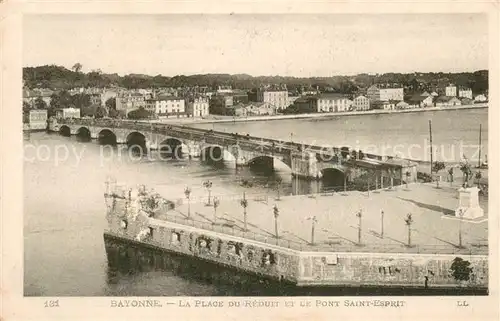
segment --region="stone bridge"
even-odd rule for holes
[[[243,166],[257,163],[273,169],[275,161],[279,161],[287,165],[291,170],[292,174],[301,177],[319,179],[327,175],[340,175],[346,180],[367,175],[375,178],[381,185],[386,184],[400,183],[404,180],[416,181],[416,164],[407,161],[391,159],[387,160],[380,156],[367,154],[362,157],[351,157],[351,151],[342,149],[337,147],[308,145],[260,137],[195,128],[178,125],[103,119],[52,119],[49,123],[49,130],[56,131],[65,136],[76,135],[90,139],[97,139],[100,143],[123,144],[140,147],[145,152],[152,150],[160,150],[178,156],[182,154],[207,160],[222,160],[235,162],[235,166]]]

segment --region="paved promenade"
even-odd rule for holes
[[[485,217],[474,221],[460,220],[454,217],[454,211],[458,204],[457,189],[448,187],[435,188],[435,184],[411,184],[407,190],[403,185],[394,190],[384,190],[368,192],[355,192],[281,197],[280,200],[262,195],[247,194],[248,203],[247,214],[249,231],[244,233],[243,210],[240,204],[241,195],[224,195],[224,188],[213,189],[212,196],[220,197],[220,204],[215,218],[213,206],[206,206],[206,191],[202,188],[193,190],[190,204],[191,220],[186,220],[188,206],[185,200],[181,204],[182,190],[178,195],[170,194],[172,200],[177,199],[178,204],[176,210],[168,213],[164,219],[274,244],[306,251],[327,251],[390,252],[394,253],[487,254],[488,221],[488,200],[480,196],[480,204],[485,212]],[[278,225],[279,241],[275,239],[273,208],[275,204],[279,210]],[[412,247],[408,247],[408,226],[404,223],[407,213],[412,213],[411,240]],[[359,219],[355,214],[362,210],[361,246],[358,243],[358,229]],[[316,217],[314,244],[311,245],[312,224],[311,215]],[[462,228],[462,248],[458,248],[460,224]],[[381,235],[382,223],[381,214],[384,210],[384,236]],[[164,196],[169,197],[158,190]]]

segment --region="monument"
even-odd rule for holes
[[[484,216],[484,210],[479,206],[479,202],[478,195],[479,189],[476,187],[469,187],[465,188],[463,187],[458,190],[459,194],[459,205],[455,212],[455,216],[464,218],[469,219],[475,219]]]

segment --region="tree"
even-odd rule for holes
[[[41,98],[43,97],[37,97],[34,104],[35,104],[35,109],[47,109],[47,105],[45,101]]]
[[[240,205],[241,205],[243,209],[244,219],[244,230],[245,232],[248,231],[247,224],[247,210],[246,210],[248,206],[248,200],[246,199],[245,192],[243,193],[243,197],[240,201]]]
[[[27,112],[28,114],[31,108],[30,104],[28,102],[24,101],[23,102],[23,112],[25,113]]]
[[[209,206],[211,205],[210,201],[211,203],[211,194],[212,182],[209,180],[207,180],[203,182],[203,187],[205,187],[207,189],[208,193],[208,200],[207,205]]]
[[[407,225],[408,231],[408,241],[407,246],[409,247],[413,246],[411,244],[411,227],[413,223],[414,222],[412,218],[412,214],[410,213],[408,213],[405,219],[405,224]]]
[[[215,196],[213,200],[214,216],[214,220],[213,224],[216,224],[217,218],[217,209],[220,203],[220,200],[216,197]]]
[[[278,241],[279,236],[278,231],[278,224],[279,210],[276,204],[275,206],[274,204],[273,211],[275,226],[275,237]]]
[[[190,199],[191,189],[188,187],[186,187],[184,191],[184,193],[186,197],[188,204],[188,214],[187,218],[190,219]]]
[[[451,273],[452,271],[452,276],[458,281],[468,281],[472,272],[472,268],[470,266],[470,262],[462,259],[463,258],[456,257],[450,267]]]
[[[151,117],[152,113],[142,107],[139,108],[128,113],[127,117],[130,119],[147,119]]]
[[[351,157],[353,160],[357,160],[358,158],[358,152],[357,154],[356,150],[352,150],[351,153]]]
[[[454,180],[454,172],[453,167],[450,167],[448,171],[450,181],[450,185],[451,187]]]
[[[360,210],[356,213],[356,217],[358,217],[358,245],[362,245],[361,239],[362,235],[362,219],[363,213],[362,215],[362,210]]]
[[[472,175],[472,171],[471,166],[466,158],[460,164],[460,170],[462,171],[463,175],[463,187],[467,189],[468,185],[470,179]]]
[[[95,110],[94,116],[96,117],[94,118],[102,118],[106,116],[107,114],[105,108],[101,106],[97,106]]]
[[[282,186],[282,178],[280,177],[279,176],[276,180],[277,198],[278,202],[280,199],[281,190]]]
[[[112,97],[113,98],[110,98],[106,100],[105,105],[108,110],[108,111],[115,110],[116,110],[116,98]]]
[[[475,174],[476,183],[478,188],[480,187],[480,181],[482,177],[481,171],[477,171]]]
[[[72,67],[72,70],[77,73],[79,73],[81,70],[83,66],[81,66],[83,65],[79,63],[75,63]]]
[[[346,168],[346,170],[344,172],[344,194],[346,194],[347,190],[347,184],[348,176],[349,176],[351,172],[350,169]]]
[[[435,161],[433,165],[432,171],[436,173],[436,174],[440,171],[446,168],[444,162]],[[436,177],[436,187],[439,188],[439,177]]]
[[[112,118],[118,118],[120,117],[120,113],[115,109],[109,109],[108,114],[109,117]]]

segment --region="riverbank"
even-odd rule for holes
[[[488,108],[488,103],[480,103],[482,104],[443,107],[421,108],[393,110],[379,110],[357,111],[341,112],[319,113],[296,114],[292,115],[255,116],[245,117],[237,117],[217,115],[209,115],[205,118],[201,119],[197,118],[178,118],[164,119],[160,121],[157,120],[151,121],[156,123],[189,124],[199,124],[222,123],[244,122],[265,121],[297,119],[330,119],[342,116],[374,115],[383,114],[412,113],[416,113],[434,111],[443,111],[467,109],[473,109]]]

